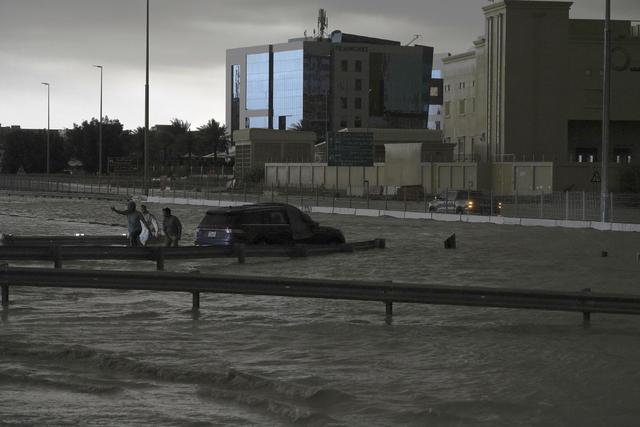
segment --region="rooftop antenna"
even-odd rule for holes
[[[322,39],[323,37],[324,39],[325,31],[328,26],[328,18],[325,9],[319,9],[318,18],[318,37]]]
[[[409,46],[410,45],[417,40],[422,37],[421,35],[417,34],[415,34],[413,38],[407,43],[406,42],[405,46]]]

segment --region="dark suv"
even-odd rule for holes
[[[213,208],[208,211],[196,229],[196,235],[195,244],[203,246],[229,246],[236,243],[255,244],[279,244],[308,243],[321,244],[344,243],[345,239],[341,231],[330,227],[321,226],[306,214],[293,206],[281,203],[260,203],[246,206]]]

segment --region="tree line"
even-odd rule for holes
[[[151,165],[165,166],[177,163],[191,163],[205,155],[213,153],[213,164],[218,164],[225,159],[218,159],[218,153],[229,150],[230,142],[226,128],[214,119],[210,119],[207,123],[191,131],[191,124],[187,121],[173,118],[169,125],[160,125],[149,131],[149,161]],[[93,118],[60,132],[51,131],[49,136],[50,156],[50,173],[60,173],[69,167],[68,162],[73,159],[79,160],[85,173],[97,174],[99,159],[99,119]],[[4,139],[4,154],[0,165],[3,173],[14,173],[21,171],[28,173],[46,173],[46,130],[30,130],[17,128],[9,130]],[[107,173],[108,158],[129,158],[142,164],[144,160],[144,128],[140,127],[133,130],[125,130],[119,120],[105,117],[102,123],[102,172]]]

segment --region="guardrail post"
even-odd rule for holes
[[[385,301],[385,315],[388,323],[390,321],[393,315],[393,302],[391,301]]]
[[[198,310],[200,307],[200,293],[196,291],[195,291],[193,292],[192,293],[192,310]]]
[[[591,312],[589,311],[583,311],[583,323],[586,327],[587,326],[590,324],[591,316]],[[584,288],[582,292],[586,293],[590,293],[592,289],[588,288]]]
[[[246,260],[245,257],[245,245],[243,244],[239,244],[235,246],[237,258],[238,258],[238,263],[243,264],[244,264]]]
[[[2,307],[8,307],[9,303],[9,285],[7,279],[4,277],[0,277],[0,279],[2,282],[0,287],[1,299],[1,303]],[[8,264],[5,263],[0,265],[0,272],[4,273],[8,267]]]
[[[156,249],[155,254],[156,265],[157,271],[163,271],[165,266],[165,264],[164,251],[162,247],[160,247]]]
[[[386,247],[386,240],[384,239],[374,239],[374,244],[376,248],[383,249]]]
[[[57,245],[52,245],[50,251],[51,251],[51,255],[53,259],[55,269],[61,269],[62,267],[62,256],[60,247]]]
[[[4,283],[1,286],[1,301],[2,307],[8,307],[9,303],[9,285]]]

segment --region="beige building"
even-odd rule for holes
[[[603,20],[568,19],[572,2],[505,0],[484,7],[485,35],[476,40],[472,50],[443,59],[444,97],[444,129],[445,141],[456,145],[455,152],[459,159],[487,161],[552,161],[557,164],[600,161],[603,36]],[[613,70],[612,74],[611,137],[611,152],[607,154],[611,162],[636,162],[640,157],[640,85],[640,52],[640,26],[629,21],[612,21]]]

